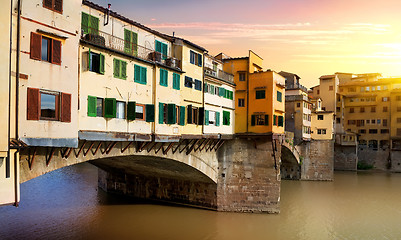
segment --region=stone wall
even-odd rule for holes
[[[272,136],[267,136],[258,138],[248,138],[236,139],[229,141],[220,148],[218,152],[219,170],[217,188],[217,209],[221,211],[246,212],[260,212],[279,213],[280,191],[280,186],[281,182],[280,175],[280,161],[281,149],[280,140],[274,140]]]
[[[401,151],[397,150],[399,151],[392,150],[394,151],[391,151],[391,170],[397,172],[401,172]]]
[[[304,142],[299,145],[300,155],[302,156],[301,175],[301,180],[316,180],[331,181],[333,180],[334,162],[334,140],[313,140],[309,142]]]
[[[357,169],[358,158],[357,153],[357,146],[343,146],[335,144],[334,157],[334,170],[345,171],[356,171]]]
[[[371,149],[367,148],[360,148],[358,151],[358,162],[364,163],[370,165],[374,165],[372,166],[376,169],[383,170],[387,170],[389,165],[390,151],[387,147],[387,149],[383,149],[379,148],[376,150]]]

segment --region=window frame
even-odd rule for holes
[[[61,10],[57,10],[55,7],[55,2],[58,0],[51,0],[52,2],[52,6],[51,8],[45,5],[45,1],[47,0],[43,0],[42,2],[42,6],[45,8],[58,13],[63,14],[63,0],[59,0],[61,1]]]
[[[259,100],[260,99],[266,99],[266,90],[256,90],[255,93],[255,99]]]
[[[60,119],[60,93],[58,92],[53,92],[41,90],[39,92],[39,120],[55,121],[59,121]],[[50,95],[55,96],[55,116],[54,118],[44,117],[42,115],[42,94]]]
[[[122,101],[118,101],[117,99],[116,104],[116,117],[114,118],[119,119],[126,119],[126,109],[127,108],[126,104],[127,106],[126,102]],[[123,104],[123,116],[121,117],[119,117],[119,104]]]
[[[135,108],[135,120],[144,121],[146,120],[146,108],[145,104],[136,103]],[[142,107],[142,118],[139,118],[137,114],[138,114],[137,109],[137,107]]]

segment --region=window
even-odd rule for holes
[[[298,101],[297,105],[298,109],[300,107],[300,103]]]
[[[378,130],[376,129],[369,129],[369,134],[377,134],[378,132]]]
[[[260,126],[264,125],[267,126],[269,122],[268,120],[269,116],[270,115],[264,115],[259,114],[255,115],[252,115],[251,120],[251,125],[253,126],[257,125]]]
[[[396,101],[401,101],[401,96],[396,96]]]
[[[220,87],[218,89],[218,94],[219,96],[223,96],[224,97],[226,93],[226,90],[224,88]]]
[[[196,65],[200,67],[202,67],[202,58],[203,58],[202,54],[199,54],[191,50],[190,51],[190,63]]]
[[[372,119],[371,122],[371,124],[376,124],[376,120],[374,119]]]
[[[366,88],[365,86],[365,91],[370,91],[370,87],[368,85]]]
[[[245,107],[245,99],[241,98],[239,98],[238,101],[238,107]]]
[[[177,122],[177,109],[176,104],[172,104],[172,103],[169,104],[159,103],[159,124],[164,124],[162,123],[171,124],[176,124]]]
[[[383,112],[388,112],[388,107],[384,106],[386,107],[383,107]]]
[[[217,119],[216,119],[218,112],[212,111],[205,111],[205,125],[214,125],[218,126],[217,123]]]
[[[326,133],[326,129],[317,129],[317,134],[320,135],[325,135]]]
[[[376,107],[371,107],[371,112],[376,112]]]
[[[114,58],[113,65],[113,70],[114,68],[113,74],[115,78],[119,78],[120,79],[126,80],[127,64],[127,62],[117,59]]]
[[[162,55],[162,59],[166,59],[168,56],[168,45],[165,43],[163,43],[157,40],[155,40],[155,51],[161,53]]]
[[[320,94],[320,90],[317,90],[317,94],[319,95]]]
[[[324,120],[324,115],[318,115],[317,118],[319,120]]]
[[[401,136],[401,128],[397,128],[397,133],[396,134],[397,136]]]
[[[94,72],[102,74],[104,74],[104,72],[105,56],[102,54],[98,54],[93,52],[89,50],[88,55],[88,70]]]
[[[246,73],[242,72],[240,72],[239,75],[239,81],[245,81]]]
[[[341,119],[340,118],[336,118],[336,123],[341,123]]]
[[[85,34],[96,34],[97,36],[99,29],[99,18],[96,17],[83,12],[82,13],[81,23],[82,33]]]
[[[195,88],[194,86],[195,90],[203,91],[202,90],[202,82],[199,80],[195,79]]]
[[[383,119],[382,124],[383,122],[383,126],[387,126],[387,119]]]
[[[265,90],[257,90],[256,93],[256,99],[265,99]]]
[[[145,106],[142,104],[136,104],[135,109],[135,119],[140,120],[145,120]]]
[[[351,92],[356,92],[356,90],[353,86],[352,88],[348,88],[348,91]]]
[[[71,122],[71,94],[66,93],[49,91],[45,90],[41,90],[34,88],[27,88],[27,120],[53,120],[65,122]]]
[[[160,85],[163,86],[167,87],[168,85],[168,71],[164,69],[160,69]]]
[[[284,117],[282,116],[278,116],[278,126],[283,127],[284,125]]]
[[[63,10],[63,1],[61,0],[43,0],[43,7],[47,8],[51,10],[62,14]]]
[[[209,93],[213,95],[215,95],[215,86],[214,85],[210,85]]]
[[[131,31],[127,29],[124,29],[124,52],[131,55],[137,56],[137,50],[138,46],[137,45],[138,37],[137,33]]]
[[[61,63],[61,45],[62,47],[61,41],[56,40],[51,38],[43,37],[42,35],[32,32],[31,33],[30,56],[31,59],[46,61],[51,63],[60,65]]]
[[[397,112],[401,112],[401,107],[397,107]]]
[[[401,123],[401,118],[397,118],[397,123]]]
[[[389,129],[381,129],[380,132],[382,134],[388,134],[389,133]]]
[[[180,90],[180,75],[176,73],[173,73],[173,89],[178,90]]]
[[[381,124],[381,119],[377,119],[377,124]]]
[[[134,65],[134,82],[136,82],[142,84],[147,84],[147,69],[148,68],[137,65]]]
[[[382,102],[387,102],[388,101],[388,97],[382,97]]]
[[[277,91],[277,100],[278,102],[282,102],[282,93],[279,91]]]
[[[349,113],[354,113],[354,108],[350,108],[349,111]]]
[[[361,107],[360,110],[361,113],[364,113],[365,112],[365,108],[363,107]]]
[[[123,119],[125,118],[125,102],[117,101],[116,104],[116,118]]]
[[[366,129],[360,129],[358,132],[361,134],[366,134]]]
[[[225,125],[229,126],[230,124],[230,112],[226,111],[223,111],[223,125]]]
[[[329,86],[329,91],[333,91],[333,86]]]
[[[185,87],[192,88],[193,82],[192,78],[188,77],[189,76],[185,76],[185,80],[184,85]]]
[[[96,116],[99,117],[103,117],[103,99],[101,98],[96,98]]]

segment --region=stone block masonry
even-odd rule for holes
[[[299,145],[300,155],[303,157],[301,171],[301,180],[315,180],[332,181],[334,173],[334,140],[314,140],[309,142],[304,142]]]
[[[335,145],[334,170],[345,171],[356,171],[357,169],[358,158],[357,153],[357,146],[347,146]]]
[[[256,212],[279,213],[280,198],[280,186],[281,182],[280,173],[280,161],[281,149],[280,140],[273,139],[272,135],[255,139],[245,138],[240,138],[232,140],[227,143],[218,151],[219,167],[217,189],[217,211],[243,212]]]

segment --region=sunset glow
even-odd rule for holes
[[[204,47],[213,55],[223,52],[230,56],[245,56],[250,48],[264,58],[264,69],[282,70],[296,73],[301,77],[304,84],[309,87],[317,84],[319,76],[336,72],[351,72],[356,73],[379,72],[386,76],[401,76],[401,32],[399,12],[401,1],[381,1],[375,0],[367,2],[358,0],[352,1],[317,1],[313,0],[295,1],[286,0],[282,1],[263,1],[259,0],[241,1],[204,1],[200,2],[179,0],[170,2],[158,1],[137,1],[133,2],[126,0],[95,0],[96,3],[105,5],[110,1],[113,10],[145,25],[167,34],[183,37]]]

